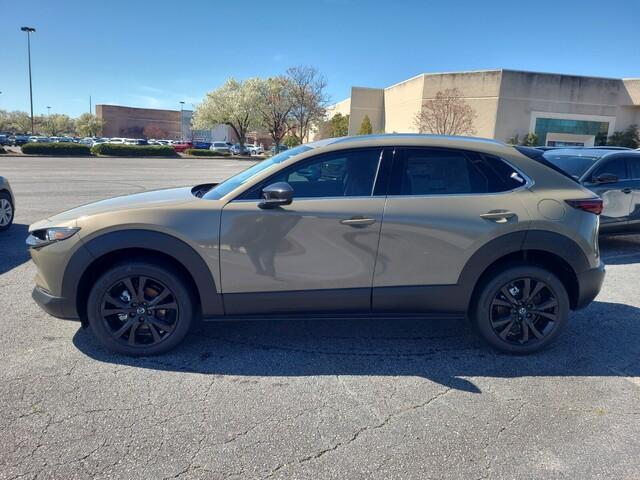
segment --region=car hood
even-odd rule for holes
[[[174,205],[197,200],[193,194],[191,187],[176,188],[150,191],[107,199],[74,208],[51,217],[47,220],[54,223],[61,223],[66,222],[84,217],[103,213],[160,207],[166,207],[170,205]]]

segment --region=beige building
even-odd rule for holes
[[[349,114],[349,135],[356,134],[365,115],[369,116],[374,132],[416,133],[415,116],[423,109],[423,104],[431,99],[440,91],[457,88],[475,113],[474,128],[477,136],[506,141],[517,134],[521,138],[529,133],[537,133],[539,143],[546,145],[579,145],[590,146],[604,142],[607,136],[632,124],[640,124],[640,79],[615,79],[518,71],[501,69],[467,72],[422,74],[386,88],[351,87],[351,97],[329,107],[329,118],[337,113]]]

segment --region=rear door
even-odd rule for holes
[[[585,186],[594,192],[603,199],[604,208],[600,218],[601,230],[611,232],[626,229],[629,220],[632,198],[632,191],[630,178],[628,170],[628,166],[624,155],[617,154],[613,157],[604,159],[596,165],[588,175]],[[597,183],[596,177],[608,174],[617,176],[618,181],[611,183]]]
[[[396,149],[381,233],[379,251],[374,278],[373,311],[405,311],[410,312],[433,311],[459,312],[465,306],[445,297],[451,286],[456,284],[463,268],[471,256],[480,246],[497,237],[526,229],[530,218],[516,191],[525,187],[527,180],[509,164],[496,157],[461,150],[430,148],[403,148]]]
[[[627,156],[627,160],[630,176],[628,188],[632,189],[631,196],[631,202],[629,220],[629,227],[634,230],[640,229],[640,153],[631,155]]]

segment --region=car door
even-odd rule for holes
[[[613,232],[626,229],[631,208],[632,192],[626,159],[624,155],[617,154],[610,158],[605,158],[595,165],[587,175],[584,185],[603,199],[603,211],[600,217],[601,231]],[[608,176],[617,180],[606,182],[601,182],[597,180]]]
[[[369,311],[373,276],[385,197],[373,194],[383,148],[368,148],[329,153],[303,160],[281,171],[226,205],[221,216],[220,253],[221,283],[226,314],[254,314],[296,312],[328,312]],[[260,206],[262,188],[277,182],[288,182],[295,192],[291,205],[265,209]]]
[[[630,178],[627,186],[632,190],[631,195],[631,201],[629,219],[629,228],[636,231],[640,228],[640,153],[635,153],[635,154],[627,156],[627,163]]]
[[[524,175],[499,158],[460,150],[431,148],[406,148],[396,150],[380,238],[379,252],[375,270],[372,307],[375,312],[396,311],[419,312],[429,311],[448,312],[460,312],[465,306],[449,295],[471,255],[490,240],[507,234],[526,230],[530,218],[517,193],[528,181]]]

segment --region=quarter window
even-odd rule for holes
[[[436,149],[405,149],[394,164],[390,195],[433,195],[493,193],[511,190],[524,184],[525,180],[509,165],[497,157],[482,155],[476,153],[452,150]]]

